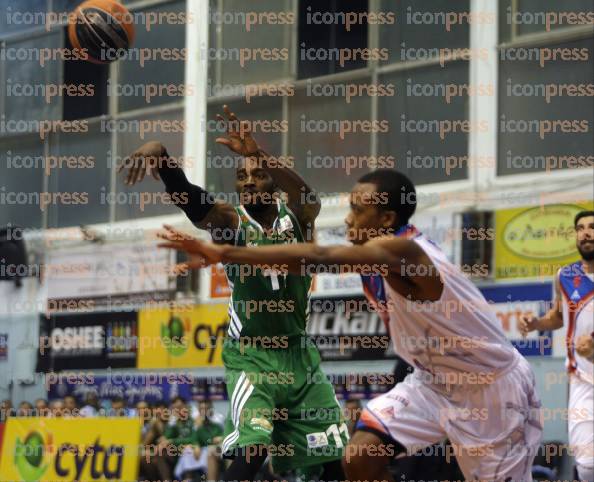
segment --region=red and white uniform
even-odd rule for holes
[[[593,336],[594,332],[594,275],[584,273],[581,261],[561,268],[559,275],[564,326],[567,330],[566,340],[567,352],[566,364],[569,375],[568,421],[569,443],[576,462],[579,478],[590,482],[594,481],[594,363],[576,353],[575,344],[582,335]]]
[[[448,438],[452,444],[460,466],[467,480],[503,481],[511,477],[514,482],[532,480],[531,469],[542,435],[539,398],[535,390],[534,375],[530,366],[505,337],[499,322],[479,290],[445,255],[439,248],[410,226],[405,235],[417,242],[431,260],[443,282],[443,291],[439,301],[418,303],[403,297],[384,282],[383,287],[390,332],[397,354],[415,367],[415,371],[389,392],[369,402],[358,427],[399,442],[410,452],[415,452]],[[427,268],[416,267],[403,263],[402,269],[413,275],[411,270]],[[377,304],[378,299],[371,299],[372,304]]]

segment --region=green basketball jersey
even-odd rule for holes
[[[246,265],[226,264],[225,271],[232,291],[229,307],[229,337],[236,339],[245,336],[251,337],[294,336],[304,335],[309,315],[309,296],[311,285],[311,277],[292,274],[283,274],[272,269],[263,269]],[[271,231],[267,236],[260,224],[249,215],[243,206],[235,207],[241,220],[236,237],[236,246],[256,246],[305,242],[304,237],[297,219],[284,202],[278,201],[278,215]]]

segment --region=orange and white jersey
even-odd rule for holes
[[[456,266],[449,261],[446,256],[436,245],[410,226],[404,235],[418,244],[432,261],[443,283],[443,291],[439,300],[432,302],[417,302],[406,298],[395,291],[384,281],[382,288],[386,306],[383,315],[389,315],[389,329],[396,353],[416,368],[414,376],[442,391],[450,392],[455,386],[463,386],[471,389],[472,385],[483,385],[492,383],[496,378],[512,369],[517,363],[520,355],[506,338],[496,316],[486,300],[470,279]],[[427,266],[413,266],[402,260],[403,275],[429,275]],[[378,297],[370,296],[369,282],[365,290],[373,305]]]
[[[567,331],[566,340],[567,354],[566,365],[570,373],[575,375],[584,381],[594,384],[594,363],[576,353],[575,344],[580,336],[585,335],[594,336],[594,276],[586,274],[583,270],[582,261],[561,268],[558,275],[562,301],[563,321]]]

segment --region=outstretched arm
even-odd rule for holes
[[[303,275],[319,271],[350,272],[365,274],[379,274],[383,276],[399,272],[402,259],[411,259],[418,256],[416,244],[406,239],[378,239],[361,246],[324,246],[301,243],[252,247],[220,246],[192,238],[166,225],[166,231],[159,234],[160,238],[166,241],[161,247],[185,251],[190,257],[188,264],[192,269],[219,263],[233,263],[257,266],[265,266],[276,265],[285,271]]]
[[[189,182],[183,170],[176,161],[169,156],[164,146],[159,142],[149,142],[142,146],[129,156],[119,169],[120,172],[124,167],[129,166],[125,184],[133,185],[141,181],[149,172],[156,180],[161,179],[164,183],[166,192],[170,195],[172,200],[198,228],[208,230],[213,236],[214,242],[219,242],[224,239],[233,239],[233,236],[223,236],[216,231],[228,229],[236,230],[238,222],[238,216],[233,207],[229,204],[216,201],[213,194]]]
[[[397,292],[413,301],[435,301],[440,299],[443,289],[443,282],[440,274],[431,260],[419,245],[411,240],[393,237],[377,238],[360,246],[322,246],[302,243],[253,247],[220,246],[194,239],[166,225],[165,230],[157,236],[166,241],[158,246],[185,251],[189,256],[189,260],[179,267],[181,273],[187,268],[199,268],[220,262],[252,265],[262,270],[273,270],[281,273],[292,272],[303,276],[318,272],[343,273],[354,273],[383,276]]]
[[[225,124],[228,136],[217,138],[216,142],[226,146],[233,151],[245,157],[251,157],[257,161],[257,165],[267,172],[273,179],[276,185],[288,195],[288,207],[294,212],[303,228],[311,228],[320,211],[321,205],[318,195],[292,167],[288,160],[273,158],[261,149],[251,135],[250,125],[249,121],[240,121],[235,114],[225,104],[224,111],[227,119],[220,115],[216,115],[219,121]]]

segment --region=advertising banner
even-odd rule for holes
[[[55,383],[48,384],[48,399],[63,398],[70,394],[82,403],[89,393],[95,394],[100,400],[122,397],[130,407],[141,401],[152,403],[163,401],[169,402],[173,397],[180,396],[187,400],[192,399],[194,378],[183,374],[148,374],[135,372],[137,373],[113,373],[108,376],[98,376],[91,374],[87,376],[84,384],[67,378],[58,378]]]
[[[137,312],[104,312],[102,313],[92,313],[61,315],[55,315],[48,318],[40,316],[40,331],[38,359],[38,371],[52,371],[86,369],[131,368],[136,366],[137,346]]]
[[[495,279],[504,279],[542,277],[551,277],[555,275],[560,267],[577,261],[579,257],[575,244],[574,217],[580,210],[593,209],[594,204],[590,202],[572,205],[560,204],[520,208],[497,211],[495,215],[495,228],[496,232],[495,249]]]
[[[222,366],[222,355],[223,341],[226,334],[228,325],[228,304],[214,304],[212,305],[195,305],[179,306],[173,309],[154,309],[140,310],[138,315],[139,327],[138,368],[171,368],[218,367]]]
[[[481,288],[482,293],[490,304],[500,322],[506,336],[519,351],[525,356],[552,356],[553,341],[551,332],[531,332],[524,340],[517,328],[517,323],[521,316],[542,316],[550,307],[553,294],[552,284],[539,282],[530,284],[496,285]]]
[[[384,324],[377,313],[370,310],[368,303],[364,297],[342,297],[340,298],[327,298],[313,299],[311,303],[310,318],[308,323],[307,332],[319,350],[323,360],[377,360],[395,357],[389,337]]]
[[[73,418],[69,419],[51,418],[25,418],[15,417],[9,419],[6,425],[4,441],[0,461],[0,480],[9,481],[49,482],[70,481],[88,482],[113,480],[124,481],[132,481],[137,480],[139,461],[139,447],[141,431],[141,420],[134,418]]]
[[[61,311],[89,311],[102,307],[111,309],[119,308],[129,303],[136,303],[154,300],[167,300],[171,291],[175,290],[175,278],[171,273],[171,268],[175,261],[175,253],[170,250],[158,249],[155,243],[95,244],[63,251],[48,252],[43,279],[47,287],[48,311],[52,312]]]

